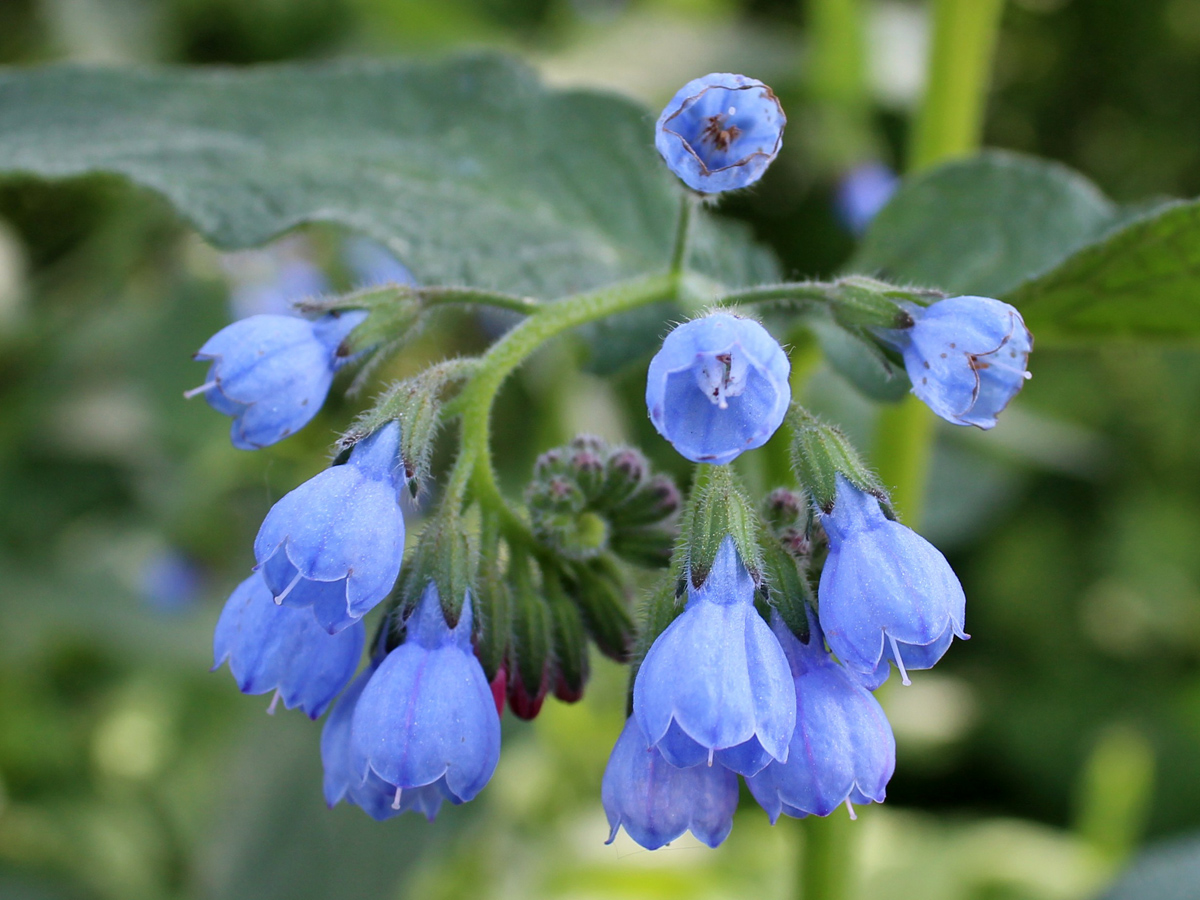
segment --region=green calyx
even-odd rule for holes
[[[762,562],[756,535],[758,517],[730,467],[700,464],[697,468],[685,516],[682,549],[685,555],[685,568],[693,587],[699,588],[707,578],[721,544],[727,536],[732,536],[742,561],[756,580],[761,576]]]
[[[436,583],[443,613],[451,629],[458,624],[467,592],[473,586],[474,560],[462,520],[455,510],[444,505],[439,513],[430,520],[422,533],[412,558],[408,565],[403,587],[403,600],[407,608],[414,608],[429,581]]]
[[[888,498],[878,479],[865,464],[846,436],[836,427],[828,424],[794,403],[787,418],[794,433],[791,448],[792,468],[799,482],[818,509],[826,513],[832,510],[836,496],[836,477],[840,474],[857,487],[878,497],[886,513],[890,510]]]

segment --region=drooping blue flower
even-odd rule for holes
[[[871,161],[859,165],[847,172],[838,183],[834,206],[839,221],[852,234],[860,236],[896,191],[900,180],[889,167],[877,161]]]
[[[719,312],[677,326],[668,336],[650,364],[647,379],[646,399],[649,415],[657,431],[690,461],[720,465],[730,462],[744,451],[764,445],[783,422],[791,399],[789,379],[790,365],[786,354],[764,327],[754,320]]]
[[[895,765],[895,743],[891,728],[880,704],[858,680],[829,656],[817,618],[809,613],[809,643],[800,643],[776,613],[771,625],[787,656],[796,688],[797,704],[796,726],[786,763],[774,762],[746,781],[751,793],[775,823],[781,813],[796,817],[813,814],[824,817],[845,802],[853,818],[853,804],[882,802]]]
[[[364,689],[353,716],[352,747],[354,770],[362,777],[376,776],[391,787],[395,798],[402,803],[407,792],[419,789],[436,790],[456,804],[472,800],[486,784],[498,763],[500,748],[500,725],[493,694],[471,644],[472,613],[469,593],[456,628],[449,628],[443,614],[436,584],[430,581],[407,625],[406,640],[386,657]]]
[[[262,694],[275,690],[287,709],[299,706],[315,720],[352,678],[362,652],[365,631],[361,622],[333,636],[322,629],[309,612],[275,604],[271,592],[257,571],[242,582],[233,592],[222,611],[214,635],[214,670],[226,661],[243,694]]]
[[[190,397],[201,393],[217,412],[233,417],[231,440],[236,448],[251,450],[274,444],[305,426],[323,406],[336,371],[345,361],[340,348],[350,332],[367,318],[367,312],[356,310],[343,313],[330,313],[316,320],[280,315],[257,315],[232,323],[209,339],[194,356],[198,361],[211,361],[205,384],[184,394]]]
[[[762,769],[771,759],[786,760],[795,722],[796,700],[788,664],[779,643],[754,606],[754,583],[740,558],[731,535],[722,541],[709,575],[698,590],[688,581],[689,598],[685,611],[656,639],[637,672],[633,700],[634,716],[647,739],[672,765],[683,767],[716,762],[740,774],[751,775]]]
[[[779,152],[786,119],[779,101],[769,87],[760,81],[738,74],[714,73],[691,81],[678,91],[662,112],[656,125],[656,147],[672,171],[694,190],[710,194],[745,187],[757,181]]]
[[[627,720],[610,756],[602,781],[602,801],[611,830],[607,843],[612,843],[621,827],[640,845],[650,850],[658,849],[676,839],[689,830],[702,842],[711,847],[717,847],[730,833],[738,799],[737,775],[720,765],[679,768],[670,765],[655,748],[651,748],[633,716]]]
[[[363,690],[378,668],[381,659],[375,659],[352,683],[335,705],[323,728],[320,747],[324,772],[323,790],[327,805],[331,808],[343,799],[360,807],[376,820],[384,820],[409,810],[424,814],[432,822],[440,809],[443,799],[453,799],[438,785],[430,785],[405,791],[398,797],[396,789],[373,772],[368,772],[365,780],[355,766],[352,742],[352,725],[354,713]]]
[[[925,308],[913,305],[909,310],[915,323],[911,327],[884,332],[880,336],[901,351],[914,394],[942,418],[957,425],[973,425],[985,430],[995,426],[998,415],[1031,377],[1026,365],[1034,341],[1019,312],[1007,303],[986,297],[962,296],[941,300]]]
[[[827,513],[817,510],[829,540],[829,552],[819,582],[819,619],[827,641],[843,664],[860,674],[870,687],[887,677],[880,665],[890,659],[899,669],[906,685],[908,681],[906,669],[929,669],[941,658],[955,635],[964,639],[965,598],[961,585],[943,555],[917,533],[885,516],[877,499],[839,474],[833,509]]]
[[[310,607],[319,622],[332,634],[360,619],[390,592],[399,573],[404,546],[405,528],[397,497],[404,481],[403,467],[398,458],[399,425],[392,421],[355,445],[346,463],[325,470],[280,499],[265,518],[254,543],[256,560],[277,603],[298,607]]]

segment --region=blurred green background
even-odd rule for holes
[[[623,716],[625,672],[597,657],[588,697],[571,707],[551,702],[532,726],[507,718],[501,768],[478,802],[445,811],[434,826],[410,815],[381,825],[345,805],[329,812],[322,804],[316,727],[297,712],[265,716],[266,698],[242,698],[227,673],[208,674],[211,631],[224,598],[250,565],[253,534],[273,500],[324,466],[328,444],[355,407],[336,401],[299,437],[252,455],[230,448],[224,419],[180,394],[203,379],[190,354],[291,254],[312,260],[337,288],[351,286],[340,233],[310,228],[270,254],[223,256],[201,243],[161,202],[107,178],[64,183],[0,180],[0,898],[781,898],[790,896],[804,835],[790,819],[773,828],[747,798],[727,845],[710,852],[688,838],[651,855],[622,837],[608,848],[598,780]],[[940,429],[924,532],[949,555],[968,591],[970,640],[903,692],[890,683],[882,698],[898,735],[898,766],[885,807],[861,810],[852,875],[859,896],[881,899],[1066,900],[1098,896],[1143,844],[1200,832],[1200,361],[1193,347],[1116,346],[1034,353],[1032,382],[992,434]],[[835,273],[855,245],[834,211],[838,184],[850,169],[872,159],[902,171],[909,118],[921,94],[929,18],[922,2],[864,2],[862,83],[843,95],[809,5],[788,0],[6,0],[0,3],[0,64],[29,65],[55,60],[245,64],[278,60],[440,53],[462,46],[496,46],[522,53],[553,83],[597,85],[631,94],[656,109],[682,82],[707,71],[745,71],[774,85],[790,115],[786,148],[761,185],[722,206],[775,248],[789,276]],[[1082,170],[1118,201],[1200,194],[1200,0],[1012,0],[1006,6],[986,119],[985,144],[1048,156]],[[636,365],[607,382],[586,374],[547,376],[575,364],[570,346],[545,352],[507,389],[497,421],[509,485],[517,489],[536,454],[579,429],[645,440],[659,466],[683,475],[682,461],[648,437]],[[870,447],[877,410],[822,367],[803,386],[807,401]],[[483,347],[495,323],[434,329],[396,365],[405,372],[449,351]],[[525,429],[530,408],[544,425]]]

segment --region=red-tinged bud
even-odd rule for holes
[[[515,716],[523,720],[529,721],[534,719],[539,714],[550,686],[550,668],[548,664],[543,671],[541,680],[536,691],[532,694],[528,693],[522,678],[514,677],[507,685],[508,704]]]
[[[502,665],[498,670],[495,676],[490,683],[491,690],[496,707],[498,715],[502,716],[505,706],[505,697],[508,683],[507,678],[507,669]]]

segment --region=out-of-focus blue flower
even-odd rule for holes
[[[837,218],[848,231],[855,235],[861,234],[892,196],[899,185],[899,178],[889,167],[877,161],[871,161],[857,166],[845,174],[838,184],[834,204]]]
[[[779,152],[786,117],[776,96],[763,82],[738,74],[714,73],[688,82],[663,109],[656,125],[656,147],[673,172],[695,191],[710,194],[745,187],[757,181]]]
[[[343,246],[343,255],[347,265],[353,273],[359,286],[366,287],[388,284],[415,285],[416,281],[411,272],[382,244],[372,239],[360,236],[347,239]]]
[[[957,425],[973,425],[985,430],[995,426],[998,415],[1031,377],[1026,368],[1034,339],[1016,308],[995,298],[960,296],[941,300],[925,308],[914,306],[908,308],[915,323],[909,328],[884,332],[880,336],[900,350],[916,396],[926,403],[938,416]]]
[[[782,423],[790,403],[790,364],[784,351],[760,323],[719,311],[674,328],[650,363],[647,379],[646,400],[650,417],[658,432],[690,461],[720,465],[730,462],[742,452],[765,444]]]
[[[255,557],[276,602],[296,607],[312,607],[313,615],[332,634],[354,623],[389,594],[398,575],[404,548],[405,527],[397,496],[405,480],[398,456],[399,425],[392,421],[354,446],[346,463],[325,470],[280,499],[266,517],[255,540]]]
[[[214,670],[226,661],[242,693],[260,694],[275,690],[287,709],[299,706],[315,720],[353,676],[363,649],[364,629],[360,622],[336,635],[327,634],[307,611],[276,605],[260,573],[255,572],[233,591],[222,612],[214,634]]]
[[[352,746],[354,770],[363,777],[375,776],[391,786],[396,803],[402,803],[407,792],[420,789],[436,790],[455,803],[470,801],[487,784],[498,762],[500,749],[500,724],[492,691],[471,644],[472,613],[469,593],[456,628],[452,629],[446,624],[435,582],[430,581],[407,625],[406,641],[389,654],[364,689],[353,715]]]
[[[656,639],[637,672],[633,699],[634,715],[650,745],[657,747],[670,764],[683,767],[716,762],[746,776],[760,771],[771,759],[786,760],[795,722],[796,700],[788,664],[779,643],[754,606],[754,584],[737,551],[732,537],[724,538],[708,577],[698,590],[688,581],[689,600],[685,611]]]
[[[829,541],[829,553],[821,575],[818,594],[820,623],[831,648],[844,665],[860,674],[867,686],[875,686],[886,678],[886,669],[880,666],[890,658],[900,670],[904,683],[908,683],[906,669],[929,669],[941,658],[955,635],[964,639],[965,597],[959,581],[942,554],[918,534],[885,516],[877,499],[838,474],[834,508],[820,517]]]
[[[205,384],[186,393],[188,397],[203,394],[210,405],[219,412],[234,417],[230,436],[235,448],[251,450],[271,445],[298,431],[314,417],[324,403],[337,369],[346,361],[340,350],[345,337],[368,317],[366,312],[356,310],[343,313],[331,313],[313,321],[290,316],[258,315],[231,324],[209,339],[194,356],[198,361],[211,361]]]
[[[235,315],[239,318],[260,314],[295,316],[294,303],[305,299],[319,296],[328,290],[328,282],[323,272],[307,259],[291,256],[269,260],[269,270],[265,277],[239,282],[233,287],[230,297],[230,305]]]
[[[786,653],[794,680],[798,706],[795,731],[786,763],[774,762],[746,781],[750,791],[775,824],[781,812],[796,817],[812,814],[824,816],[846,802],[853,818],[853,804],[882,802],[895,765],[895,744],[892,730],[878,701],[848,672],[828,655],[818,621],[809,613],[809,643],[800,643],[776,613],[771,626]]]
[[[184,610],[194,605],[199,597],[204,581],[204,574],[198,565],[185,555],[174,549],[166,549],[155,553],[144,561],[138,574],[137,583],[138,592],[151,607],[164,612],[174,612]]]
[[[613,842],[621,826],[641,846],[653,850],[668,844],[689,830],[702,842],[711,847],[717,847],[730,833],[738,799],[737,775],[720,765],[679,768],[670,765],[655,748],[649,746],[635,719],[632,715],[627,721],[612,751],[602,781],[602,801],[611,830],[608,843]]]
[[[436,817],[443,799],[450,799],[437,784],[404,791],[398,798],[396,788],[369,771],[364,779],[356,768],[352,745],[352,721],[357,704],[366,685],[376,671],[381,660],[376,659],[356,678],[338,701],[326,721],[321,738],[321,755],[324,772],[323,790],[327,805],[331,808],[343,799],[360,807],[376,820],[384,820],[409,810],[423,813],[430,822]]]

